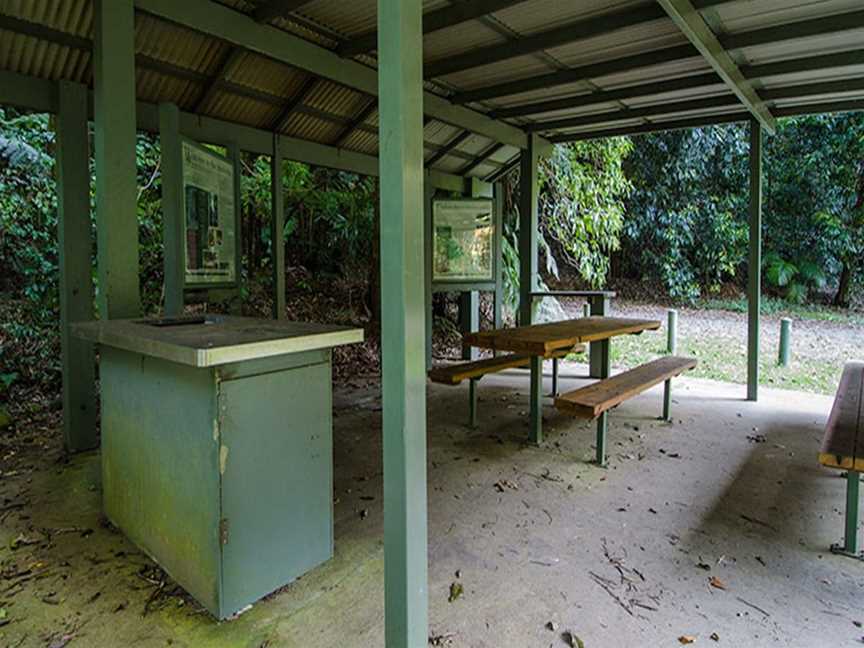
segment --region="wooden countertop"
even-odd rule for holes
[[[218,315],[206,315],[204,323],[158,326],[143,318],[101,321],[72,324],[73,335],[99,344],[135,352],[195,367],[210,367],[229,363],[334,347],[364,341],[363,329],[331,325]]]

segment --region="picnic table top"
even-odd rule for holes
[[[534,325],[475,332],[466,336],[463,342],[472,346],[494,350],[545,356],[553,351],[570,347],[586,342],[598,341],[622,335],[637,334],[647,330],[655,330],[661,327],[660,321],[652,320],[609,317],[589,317]]]
[[[604,297],[615,298],[617,294],[615,291],[607,290],[547,290],[543,291],[531,291],[531,297]]]

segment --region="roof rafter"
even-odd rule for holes
[[[289,117],[305,100],[316,86],[319,79],[313,76],[309,76],[303,83],[289,100],[285,103],[277,116],[273,121],[270,128],[275,132],[279,132],[284,128]]]
[[[137,9],[196,31],[204,33],[339,84],[375,97],[378,93],[378,78],[377,71],[360,63],[346,60],[333,52],[273,26],[260,24],[238,11],[207,0],[185,0],[182,4],[172,0],[134,0]],[[424,90],[423,96],[425,113],[445,123],[464,128],[498,141],[522,148],[527,146],[527,136],[524,131],[509,124],[491,119],[486,115],[462,106],[455,106],[445,98]],[[540,143],[545,150],[550,143],[544,141]]]
[[[358,127],[365,123],[368,118],[378,109],[378,102],[377,98],[372,98],[367,104],[362,111],[355,116],[343,129],[334,140],[332,146],[339,146],[343,144]]]
[[[429,159],[425,161],[424,166],[428,168],[456,149],[461,144],[471,136],[471,131],[463,130],[449,142],[437,150]]]
[[[724,48],[712,30],[690,0],[657,0],[688,39],[699,51],[712,68],[717,72],[748,110],[762,125],[769,133],[773,133],[776,127],[776,121],[751,84],[744,76],[736,63]]]
[[[485,149],[472,160],[457,171],[456,172],[457,175],[464,176],[486,161],[493,155],[503,148],[505,146],[500,143],[495,143]]]
[[[428,34],[490,14],[526,1],[527,0],[468,0],[423,14],[423,33]],[[377,48],[377,31],[370,31],[344,42],[337,50],[339,56],[350,57],[370,52]]]
[[[256,8],[253,13],[254,19],[259,22],[268,22],[279,17],[285,17],[294,11],[311,2],[313,0],[268,0]]]
[[[665,13],[661,7],[652,2],[643,6],[600,15],[536,34],[473,50],[454,56],[429,63],[424,66],[424,78],[432,78],[442,76],[556,47],[594,36],[598,36],[631,26],[665,18]]]
[[[243,54],[243,50],[238,47],[232,47],[223,58],[213,76],[209,78],[204,90],[193,108],[193,112],[200,113],[210,102],[218,91],[222,82],[225,81],[228,74]]]

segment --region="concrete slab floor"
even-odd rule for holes
[[[572,632],[586,647],[679,646],[679,637],[692,636],[695,646],[835,646],[859,644],[864,633],[864,564],[826,552],[842,536],[843,480],[818,465],[816,456],[831,398],[764,389],[759,405],[742,401],[743,387],[685,378],[676,381],[672,425],[657,420],[663,401],[659,387],[617,408],[610,417],[608,470],[592,466],[594,425],[560,416],[549,404],[545,411],[546,442],[540,447],[526,446],[527,374],[516,372],[484,378],[480,385],[480,428],[467,430],[467,387],[429,386],[429,584],[431,633],[439,645],[474,647],[566,647],[563,632]],[[2,478],[0,607],[6,611],[0,646],[89,646],[374,647],[383,645],[383,578],[380,411],[376,385],[337,390],[335,426],[336,557],[230,622],[216,623],[179,592],[119,533],[100,525],[98,454],[79,456],[64,465],[37,460]],[[465,592],[453,602],[448,601],[452,583],[460,582]],[[584,367],[566,365],[563,373],[584,376]],[[574,388],[581,381],[564,377],[561,389]]]

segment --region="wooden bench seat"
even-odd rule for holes
[[[436,383],[454,386],[466,380],[470,380],[469,397],[469,427],[476,427],[477,415],[477,403],[476,384],[484,376],[491,373],[496,373],[507,369],[529,367],[532,355],[519,353],[504,355],[473,361],[431,368],[428,373],[429,379]],[[572,353],[582,353],[585,349],[584,345],[577,345],[571,348],[557,350],[547,354],[544,358],[553,360],[553,395],[557,394],[558,360]]]
[[[823,465],[834,468],[864,472],[864,414],[864,362],[847,362],[844,368],[833,406],[825,430],[819,456],[819,460]]]
[[[604,412],[660,383],[668,380],[696,367],[698,362],[694,359],[672,356],[668,356],[642,365],[633,369],[559,396],[555,401],[556,408],[569,414],[583,418],[594,419]]]
[[[697,364],[696,359],[671,356],[667,356],[562,395],[555,399],[555,406],[560,412],[583,418],[598,419],[597,428],[596,453],[597,463],[602,466],[606,464],[606,452],[607,414],[608,410],[662,382],[665,382],[663,412],[663,420],[670,420],[671,396],[671,380],[685,371],[695,368]]]
[[[859,501],[860,478],[864,468],[864,362],[846,362],[825,431],[819,455],[820,464],[828,467],[845,470],[847,482],[844,541],[830,546],[833,553],[863,559],[858,547]]]
[[[432,368],[428,373],[429,377],[433,382],[450,385],[457,385],[465,380],[479,378],[487,374],[499,372],[512,368],[524,368],[529,366],[531,356],[527,354],[506,354],[474,361],[436,367]],[[579,353],[584,351],[584,346],[580,345],[572,349],[562,350],[554,352],[547,357],[550,359],[561,359],[572,353]]]

